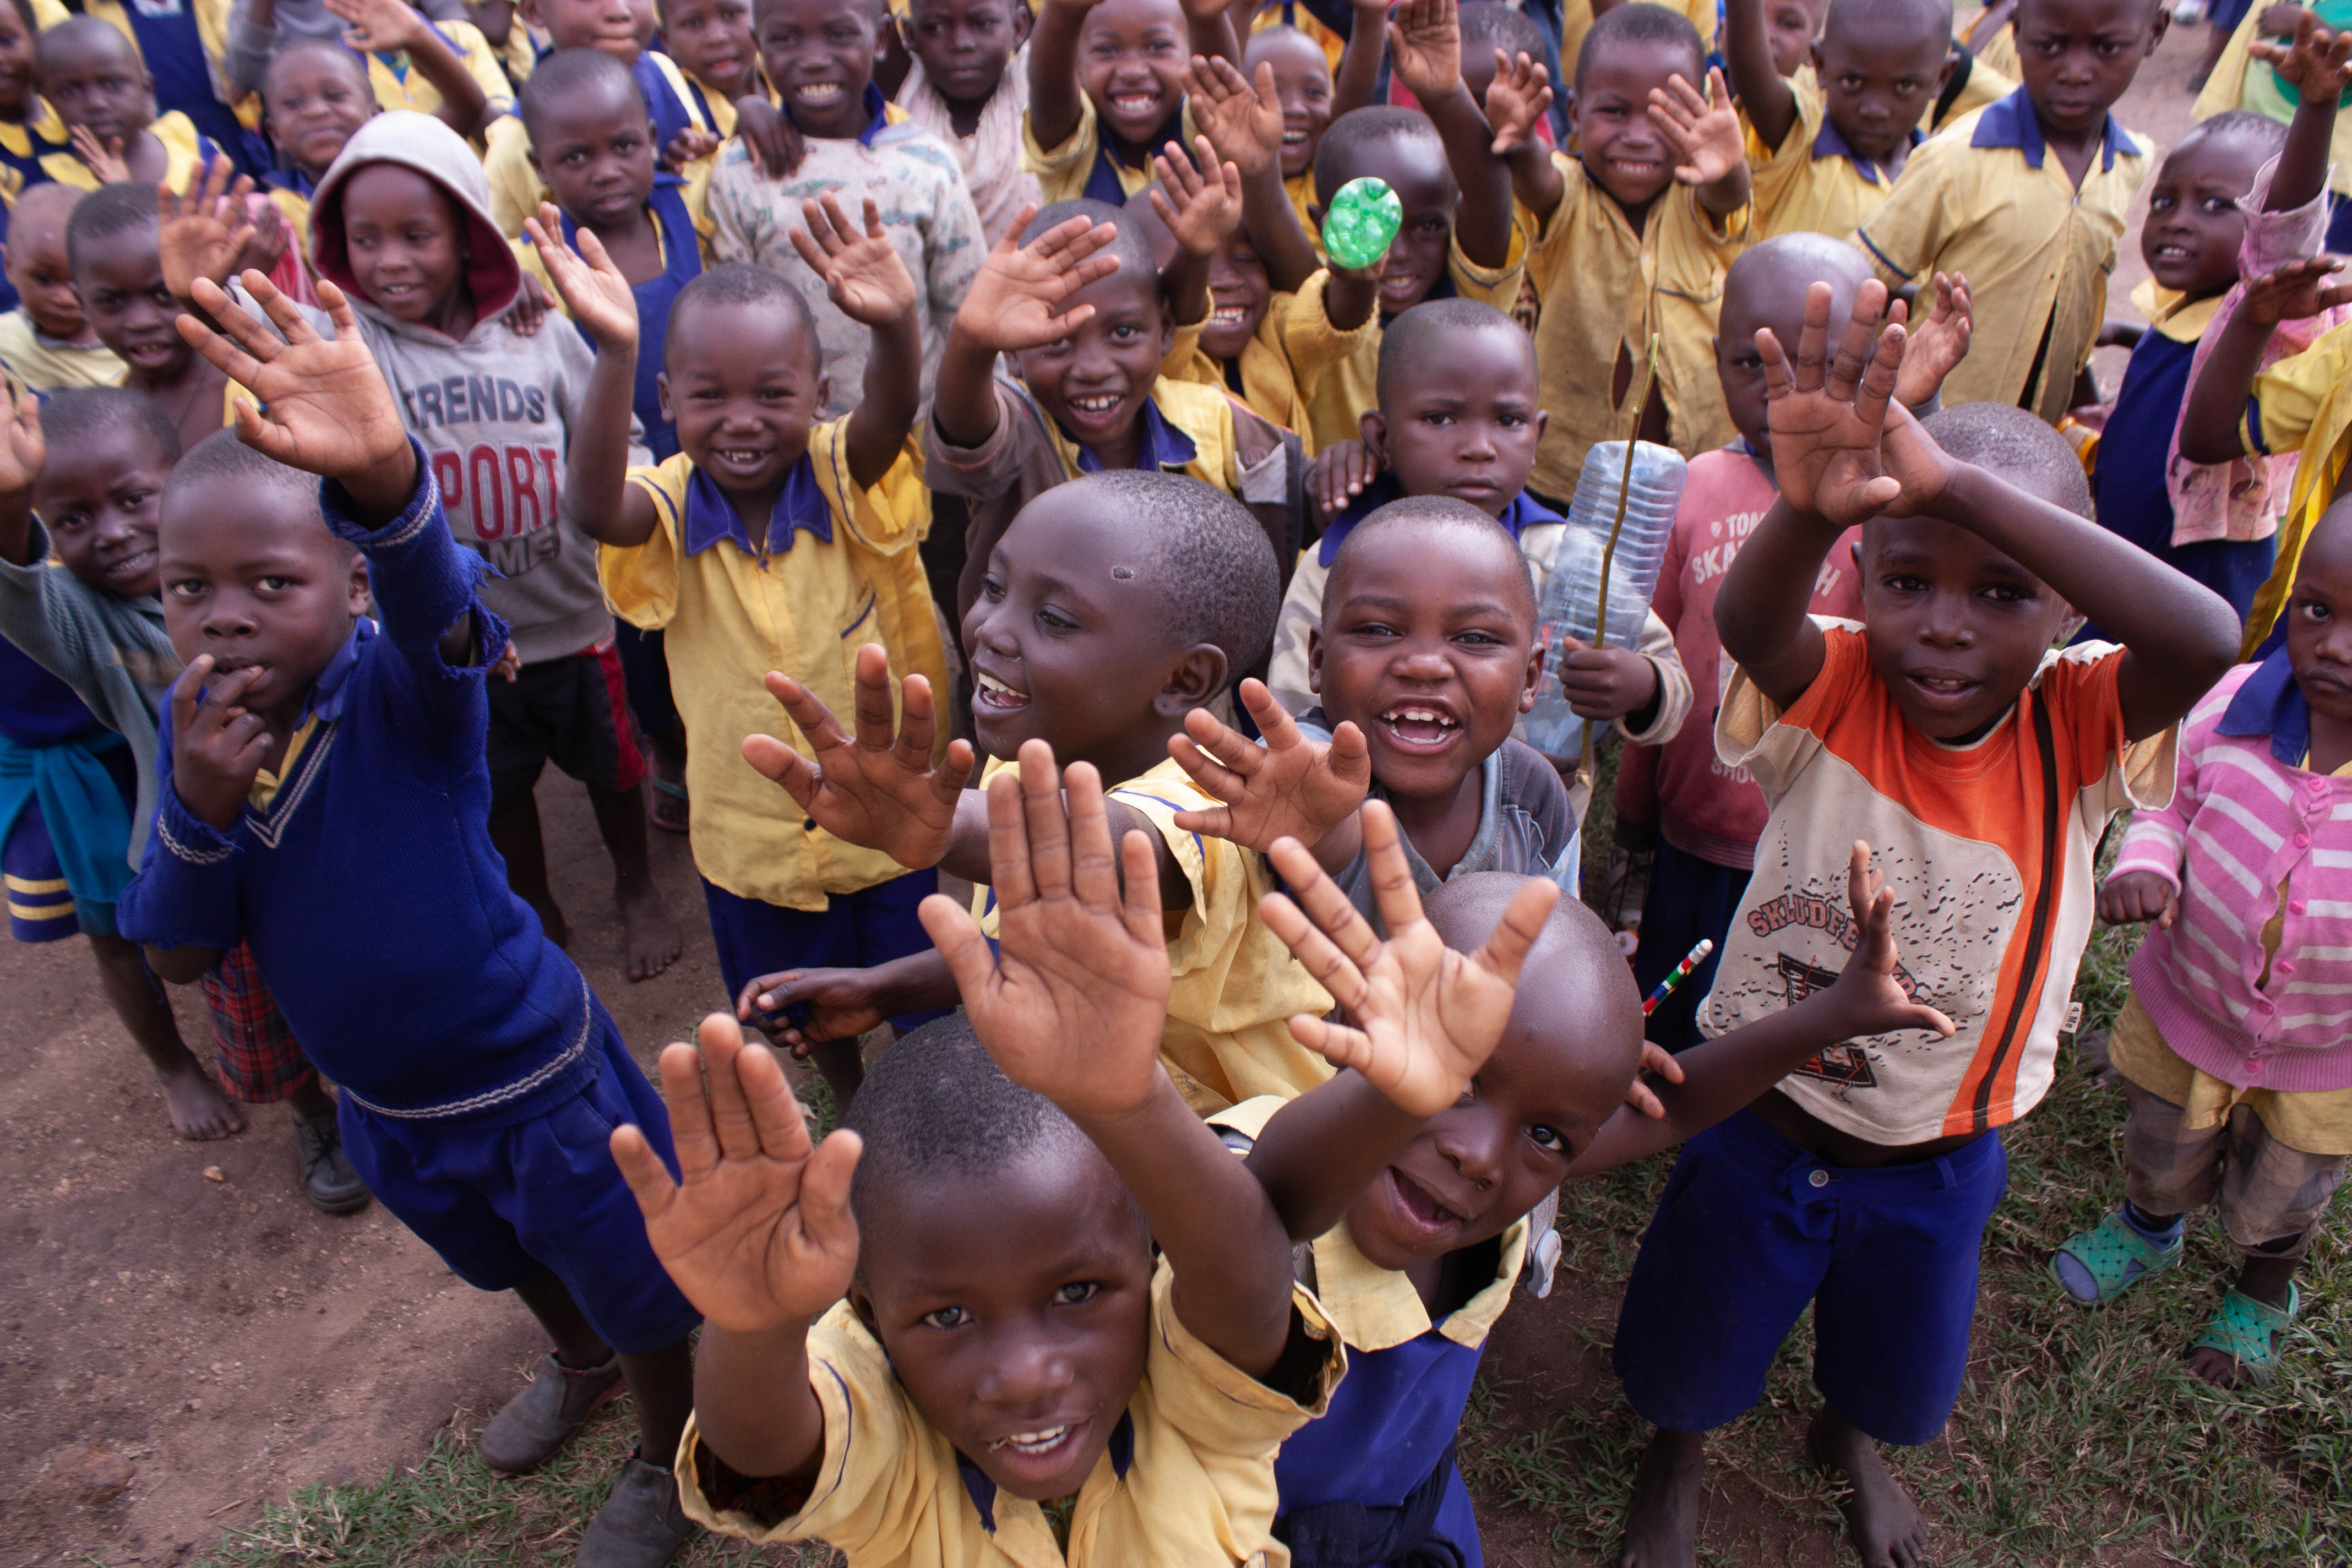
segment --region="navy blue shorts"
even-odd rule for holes
[[[550,1271],[561,1279],[601,1339],[625,1355],[650,1352],[678,1342],[700,1321],[651,1250],[640,1211],[609,1152],[610,1131],[623,1122],[636,1124],[677,1176],[669,1123],[663,1101],[623,1047],[617,1029],[599,1005],[595,1009],[604,1059],[596,1076],[577,1095],[524,1121],[492,1127],[388,1117],[362,1109],[350,1094],[340,1097],[339,1121],[345,1149],[372,1194],[467,1283],[485,1291],[506,1291]]]
[[[832,895],[824,911],[797,910],[737,896],[704,879],[703,889],[730,1011],[746,985],[763,975],[795,969],[870,967],[930,949],[932,944],[916,912],[922,900],[937,890],[937,872],[929,869],[910,873],[855,893]],[[908,1015],[889,1020],[902,1034],[944,1015],[951,1008]]]
[[[1809,1303],[1815,1309],[1814,1384],[1829,1406],[1874,1439],[1906,1446],[1927,1442],[1944,1428],[1965,1374],[1983,1227],[2006,1188],[2007,1157],[1997,1131],[1933,1161],[1865,1169],[1830,1166],[1744,1110],[1686,1143],[1641,1247],[1622,1308],[1612,1359],[1631,1405],[1656,1427],[1702,1433],[1735,1419],[1759,1399],[1771,1362]]]

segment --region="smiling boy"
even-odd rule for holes
[[[157,403],[186,447],[222,426],[231,384],[217,369],[190,349],[173,326],[182,306],[168,286],[160,251],[156,186],[129,181],[92,192],[75,206],[66,226],[66,245],[77,296],[94,333],[128,368],[121,384]]]
[[[125,375],[125,364],[97,337],[75,293],[66,239],[70,216],[83,195],[72,187],[46,182],[26,191],[9,210],[4,252],[7,278],[21,302],[0,320],[0,365],[27,387],[40,392],[58,387],[111,385]]]
[[[1197,130],[1188,111],[1181,78],[1192,58],[1238,59],[1239,45],[1222,6],[1209,0],[1191,8],[1176,0],[1046,0],[1038,16],[1028,49],[1029,102],[1024,126],[1024,164],[1039,181],[1042,200],[1049,206],[1080,197],[1118,205],[1150,181],[1152,158],[1171,140],[1189,146]]]
[[[292,225],[296,244],[305,256],[309,253],[310,201],[318,184],[352,134],[379,110],[361,59],[338,40],[298,37],[282,46],[271,58],[262,77],[261,95],[280,161],[263,177],[271,198]]]

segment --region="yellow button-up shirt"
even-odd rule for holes
[[[915,546],[929,529],[929,500],[912,441],[880,483],[861,490],[848,473],[845,418],[815,426],[804,458],[771,519],[765,550],[754,551],[732,509],[708,489],[697,493],[693,461],[682,453],[658,467],[631,469],[628,480],[654,499],[658,527],[644,545],[599,548],[599,574],[612,609],[634,626],[667,629],[666,646],[675,695],[689,737],[688,783],[694,803],[689,839],[699,874],[735,895],[799,910],[823,910],[830,895],[855,892],[906,874],[887,855],[832,838],[743,760],[739,746],[748,733],[772,733],[806,752],[807,742],[762,687],[769,669],[792,675],[839,716],[852,712],[856,651],[869,640],[888,648],[894,675],[925,674],[935,692],[946,690],[945,660],[936,617]]]
[[[1742,119],[1751,174],[1751,201],[1756,238],[1794,232],[1815,232],[1841,237],[1851,234],[1882,205],[1892,187],[1892,180],[1876,165],[1856,160],[1843,134],[1827,120],[1825,98],[1808,72],[1790,81],[1798,114],[1780,147],[1768,149]],[[1915,129],[1911,135],[1915,149],[1925,134]]]

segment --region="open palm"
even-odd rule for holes
[[[805,230],[791,230],[791,241],[806,263],[824,279],[831,300],[847,315],[865,325],[876,326],[902,318],[914,309],[919,297],[916,285],[882,224],[877,203],[869,197],[863,203],[863,232],[852,226],[833,194],[803,203]]]
[[[578,250],[563,241],[560,211],[551,203],[541,203],[538,217],[525,219],[525,229],[547,272],[574,320],[601,345],[619,350],[637,342],[639,323],[634,289],[609,256],[596,235],[583,227],[577,232]]]
[[[0,495],[21,496],[28,493],[46,459],[46,445],[40,421],[38,398],[28,390],[17,394],[12,412],[5,416],[5,439],[0,439]]]
[[[1217,157],[1230,163],[1244,176],[1259,173],[1279,152],[1283,132],[1283,118],[1271,62],[1260,62],[1254,85],[1230,60],[1195,56],[1182,79],[1188,103],[1200,133],[1208,139]]]
[[[236,413],[240,439],[278,462],[317,474],[344,478],[395,465],[407,454],[409,438],[397,405],[370,352],[347,299],[334,284],[321,278],[315,287],[335,331],[323,338],[298,307],[257,271],[247,271],[240,281],[277,330],[270,331],[208,279],[195,281],[192,298],[221,326],[217,332],[187,314],[177,318],[181,335],[210,363],[251,393],[261,408],[240,402]]]
[[[1892,503],[1902,486],[1882,472],[1880,445],[1904,343],[1903,328],[1890,325],[1882,335],[1876,327],[1886,297],[1884,286],[1874,279],[1861,286],[1833,363],[1827,354],[1831,289],[1819,282],[1809,289],[1795,363],[1769,328],[1758,330],[1757,342],[1765,363],[1766,388],[1776,479],[1788,505],[1844,525],[1857,524]]]
[[[1368,743],[1356,725],[1342,721],[1328,744],[1310,742],[1259,680],[1244,680],[1240,696],[1265,739],[1263,747],[1250,742],[1202,708],[1186,714],[1186,735],[1170,738],[1170,753],[1201,787],[1224,804],[1176,815],[1178,827],[1208,834],[1264,852],[1279,837],[1295,837],[1311,846],[1357,810],[1366,797],[1371,779]]]
[[[1117,237],[1117,226],[1078,216],[1051,228],[1025,246],[1018,243],[1018,236],[1035,212],[1026,207],[985,258],[958,311],[958,326],[990,346],[1008,353],[1045,346],[1066,339],[1093,315],[1093,306],[1082,305],[1057,315],[1057,309],[1085,285],[1118,270],[1118,257],[1101,253]]]
[[[813,1149],[805,1121],[769,1047],[745,1044],[734,1021],[715,1013],[702,1021],[697,1047],[675,1043],[662,1053],[660,1069],[681,1179],[675,1183],[637,1127],[624,1124],[612,1133],[611,1151],[645,1216],[648,1240],[671,1279],[709,1322],[731,1331],[754,1332],[819,1316],[845,1292],[857,1262],[858,1235],[848,1195],[861,1145],[856,1133],[838,1130]]]
[[[1396,9],[1387,28],[1393,75],[1424,103],[1443,97],[1461,85],[1461,32],[1457,0],[1407,0]]]

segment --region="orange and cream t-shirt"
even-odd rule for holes
[[[1821,1121],[1875,1143],[1898,1146],[1995,1128],[2028,1112],[2048,1090],[2075,973],[2094,918],[2095,846],[2117,809],[2165,805],[2174,784],[2177,728],[2127,743],[2116,681],[2123,649],[2096,642],[2050,653],[2008,716],[1969,746],[1944,746],[1912,728],[1872,670],[1863,628],[1824,617],[1825,662],[1809,689],[1785,714],[1735,669],[1717,720],[1717,749],[1723,763],[1749,770],[1771,809],[1699,1024],[1711,1038],[1756,1021],[1835,981],[1856,941],[1846,893],[1850,845],[1864,838],[1893,892],[1899,981],[1913,998],[1942,1010],[1958,1026],[1950,1040],[1915,1032],[1859,1039],[1829,1048],[1778,1086]]]

